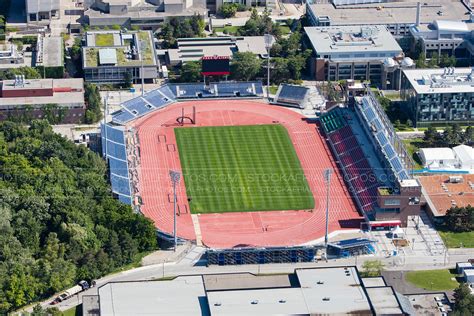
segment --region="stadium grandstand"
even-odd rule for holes
[[[344,174],[346,182],[359,208],[362,212],[369,226],[378,227],[377,221],[383,221],[385,226],[405,225],[409,215],[418,214],[420,209],[421,188],[419,182],[412,178],[412,162],[403,144],[396,134],[392,126],[373,93],[368,88],[364,96],[355,98],[353,106],[345,108],[337,107],[322,115],[320,121],[330,146],[339,163],[340,168]]]
[[[122,104],[122,109],[113,114],[113,123],[122,125],[141,117],[153,111],[164,107],[178,100],[188,100],[206,98],[250,98],[261,97],[263,94],[263,88],[261,82],[221,82],[217,83],[211,83],[208,85],[191,83],[169,84],[164,85],[157,89],[148,92],[142,96],[127,101]]]
[[[302,86],[286,84],[281,84],[278,89],[273,102],[277,104],[301,108],[304,108],[309,94],[309,88]]]
[[[101,124],[102,150],[104,156],[108,162],[110,179],[113,193],[117,195],[118,199],[125,204],[132,204],[132,195],[129,174],[127,149],[125,143],[125,131],[123,126],[115,126],[107,124]]]

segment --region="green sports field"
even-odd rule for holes
[[[190,198],[190,208],[192,213],[217,213],[224,212],[310,209],[314,207],[314,199],[302,170],[300,163],[286,129],[280,125],[257,125],[249,126],[202,127],[194,128],[176,128],[175,132],[188,198]]]

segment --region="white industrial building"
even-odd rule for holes
[[[474,150],[472,147],[464,145],[460,145],[453,148],[453,151],[457,161],[460,169],[467,170],[474,169]]]
[[[432,170],[441,169],[451,169],[455,168],[456,163],[456,159],[453,152],[451,148],[422,148],[419,152],[419,156],[422,162],[424,167]]]
[[[422,148],[418,153],[423,165],[423,167],[432,170],[450,170],[457,169],[470,172],[474,171],[474,150],[472,147],[465,145],[460,145],[453,148]]]
[[[96,296],[85,296],[83,308],[84,315],[134,315],[138,314],[169,315],[314,315],[324,314],[339,315],[355,314],[362,315],[403,315],[412,314],[413,308],[407,299],[397,293],[380,278],[376,281],[372,278],[360,278],[356,267],[329,267],[325,268],[296,269],[292,274],[260,276],[244,273],[180,276],[170,281],[111,282],[99,287]]]

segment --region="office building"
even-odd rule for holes
[[[85,19],[90,26],[96,26],[100,27],[118,25],[126,28],[137,27],[144,30],[156,30],[167,19],[171,17],[189,17],[198,14],[204,17],[207,17],[206,0],[151,0],[147,1],[135,0],[96,0],[84,13]]]
[[[82,58],[85,81],[101,84],[105,83],[110,84],[119,84],[127,81],[140,82],[142,78],[147,81],[152,81],[158,77],[158,64],[153,39],[153,35],[148,31],[129,32],[115,31],[96,31],[92,32],[87,32],[85,36],[86,42],[82,49]]]
[[[474,70],[470,68],[438,68],[434,69],[408,69],[403,71],[401,96],[405,100],[413,120],[417,126],[424,126],[432,124],[444,124],[447,122],[455,122],[463,124],[471,124],[471,121],[474,116]]]
[[[412,67],[413,63],[403,58],[402,49],[384,25],[376,25],[374,26],[341,26],[319,27],[305,27],[305,31],[313,50],[313,54],[311,66],[311,72],[316,80],[328,80],[332,81],[353,79],[362,81],[369,80],[374,84],[378,84],[384,88],[393,88],[390,86],[399,80],[393,80],[387,85],[387,80],[394,71],[402,67]]]
[[[474,54],[474,47],[472,39],[472,32],[474,29],[474,23],[468,23],[460,21],[436,20],[429,24],[424,24],[414,25],[410,28],[410,32],[414,40],[412,46],[421,45],[421,50],[425,53],[428,58],[432,57],[435,52],[439,56],[446,55],[456,57],[457,62],[463,61],[467,64],[471,61]]]
[[[18,75],[15,80],[8,80],[0,81],[0,121],[13,117],[28,121],[32,119],[40,119],[45,118],[62,123],[78,123],[82,121],[85,110],[83,79],[25,79]]]
[[[421,1],[417,10],[419,0],[396,0],[392,1],[380,0],[381,1],[360,0],[333,0],[331,1],[319,1],[322,3],[307,4],[307,15],[311,25],[316,26],[370,25],[385,25],[390,32],[395,36],[406,36],[410,35],[410,27],[414,24],[428,24],[438,19],[459,21],[465,19],[467,9],[461,1],[451,1],[427,0]]]

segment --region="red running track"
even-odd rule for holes
[[[139,177],[139,189],[143,202],[141,209],[144,215],[152,219],[159,230],[172,234],[173,222],[172,185],[168,174],[170,169],[181,170],[180,162],[173,128],[180,128],[175,119],[181,116],[182,107],[187,116],[191,116],[193,106],[196,107],[196,126],[227,126],[231,125],[282,124],[288,131],[315,199],[315,206],[314,210],[248,212],[209,214],[202,214],[198,216],[203,243],[209,247],[222,248],[241,246],[282,246],[302,244],[323,237],[325,232],[326,188],[323,177],[323,169],[333,168],[334,172],[331,182],[330,200],[329,231],[351,228],[359,228],[361,217],[358,213],[327,146],[314,123],[308,123],[303,116],[292,110],[254,101],[228,100],[180,102],[153,113],[134,122],[132,126],[137,130],[140,143],[141,163],[138,171]],[[180,181],[177,188],[178,204],[180,214],[177,221],[178,236],[192,240],[196,239],[195,230],[187,201],[184,181]]]

